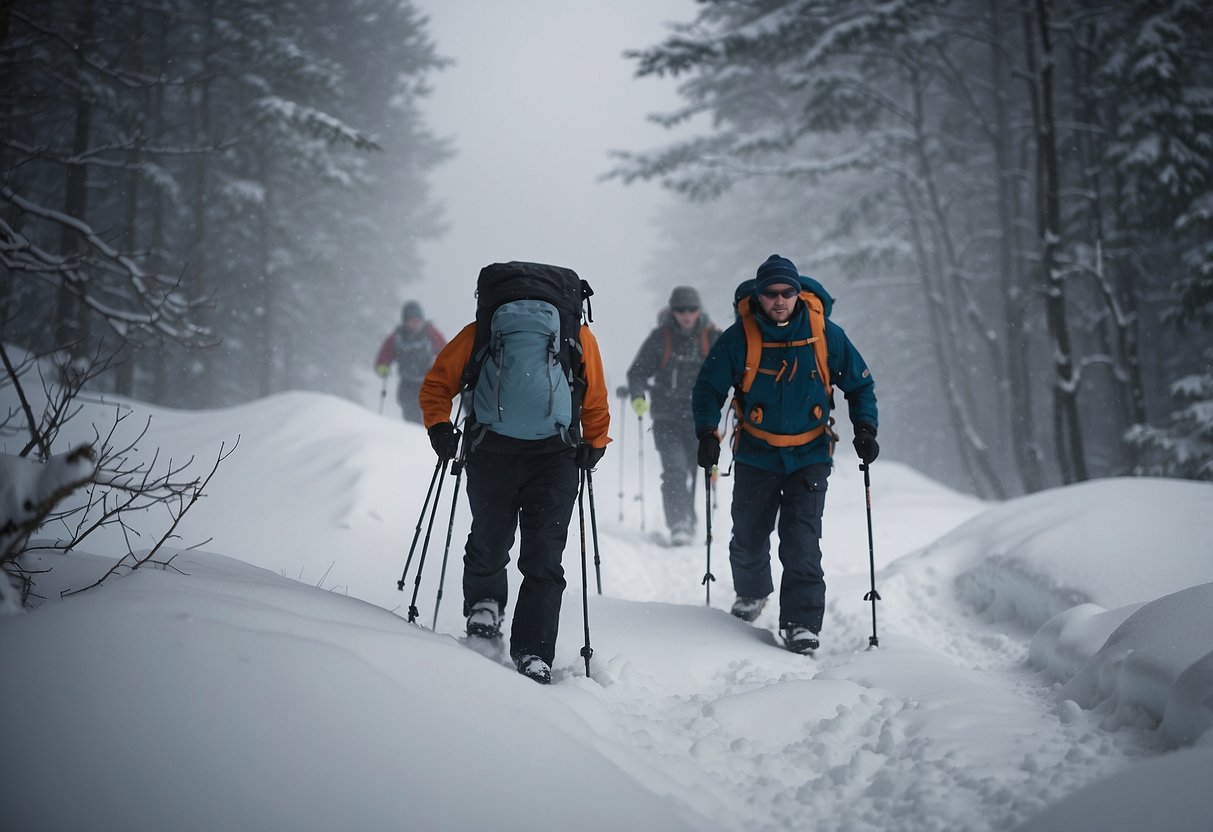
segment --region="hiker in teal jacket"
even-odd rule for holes
[[[841,327],[827,319],[834,301],[817,281],[801,276],[792,261],[774,254],[757,269],[754,291],[737,322],[722,334],[702,366],[691,396],[701,467],[711,469],[719,459],[721,410],[732,388],[740,395],[738,442],[735,448],[730,561],[737,598],[731,612],[746,621],[756,620],[773,590],[770,566],[770,536],[778,516],[780,536],[779,556],[784,569],[779,598],[779,626],[786,646],[797,653],[809,653],[818,648],[825,604],[825,585],[821,564],[821,523],[835,437],[831,428],[831,396],[823,383],[814,346],[813,316],[802,290],[821,300],[829,381],[844,392],[855,437],[854,450],[866,465],[880,453],[876,438],[878,421],[874,382],[866,364]],[[749,392],[741,393],[747,358],[746,316],[763,345]]]

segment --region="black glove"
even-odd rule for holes
[[[875,427],[869,424],[862,423],[855,426],[855,436],[853,440],[853,445],[858,456],[865,465],[869,464],[879,456],[879,445],[876,439],[877,432]]]
[[[605,447],[601,448],[595,447],[588,444],[584,443],[578,446],[576,459],[578,467],[584,470],[589,471],[593,470],[605,453]]]
[[[698,435],[699,443],[697,457],[699,467],[709,470],[718,463],[720,454],[720,440],[714,430],[703,430]]]
[[[450,421],[438,423],[429,428],[428,433],[432,447],[440,460],[445,461],[454,459],[458,452],[459,434]]]

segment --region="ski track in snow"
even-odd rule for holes
[[[1011,829],[1061,797],[1127,766],[1132,757],[1155,751],[1150,732],[1120,725],[1053,697],[1054,686],[1026,665],[1030,633],[980,615],[949,585],[939,585],[930,565],[912,559],[881,574],[878,626],[882,648],[864,651],[871,630],[870,603],[854,603],[868,588],[867,574],[830,577],[827,554],[828,605],[822,647],[815,658],[798,657],[776,646],[778,589],[754,627],[769,633],[770,644],[734,657],[716,650],[726,660],[688,686],[680,669],[650,663],[639,669],[625,656],[596,655],[590,666],[597,686],[583,679],[581,664],[555,668],[554,681],[593,692],[614,719],[616,736],[671,777],[673,792],[725,828],[741,830],[825,830],[885,830],[895,817],[897,829]],[[703,605],[703,591],[693,578],[704,574],[704,544],[673,549],[655,545],[638,532],[599,530],[606,595],[614,578],[622,587],[652,587],[652,598],[629,598]],[[893,697],[879,689],[881,657],[909,651],[922,656],[921,696]],[[805,723],[776,725],[763,718],[763,696],[796,696],[805,699]],[[726,610],[733,597],[728,572],[727,539],[713,541],[713,608]],[[580,583],[580,563],[566,556],[570,603]],[[989,758],[972,754],[973,734],[986,731],[991,738]],[[1015,757],[1006,756],[1007,731],[1015,731]],[[565,619],[561,641],[579,638]],[[772,564],[776,588],[780,572],[777,560]]]

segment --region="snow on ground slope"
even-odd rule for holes
[[[864,651],[872,629],[863,484],[847,449],[842,449],[828,499],[824,545],[830,598],[822,649],[814,660],[775,647],[773,608],[751,627],[726,615],[732,595],[727,563],[729,478],[721,478],[714,521],[712,606],[704,606],[705,547],[663,548],[639,531],[633,460],[607,457],[595,478],[603,593],[588,574],[592,679],[584,678],[580,551],[575,533],[565,557],[569,578],[553,687],[535,687],[506,667],[503,649],[462,640],[459,555],[468,524],[464,506],[457,504],[441,605],[437,593],[454,479],[446,482],[416,603],[427,628],[438,610],[436,635],[401,620],[414,594],[417,557],[402,593],[396,588],[434,465],[424,432],[326,397],[293,393],[232,410],[201,413],[155,411],[152,441],[175,454],[207,454],[239,433],[242,443],[183,527],[184,544],[213,535],[206,548],[277,574],[202,552],[181,556],[177,571],[146,571],[0,625],[0,654],[13,684],[0,693],[5,712],[24,714],[11,748],[30,749],[23,760],[3,754],[3,781],[20,784],[8,814],[29,828],[91,826],[101,808],[117,827],[156,828],[176,808],[174,828],[331,828],[338,814],[350,828],[466,828],[491,813],[496,828],[871,829],[1000,829],[1084,813],[1121,829],[1104,784],[1137,777],[1138,812],[1165,811],[1194,829],[1213,820],[1207,789],[1151,789],[1168,770],[1169,745],[1192,744],[1184,765],[1207,766],[1213,751],[1201,717],[1209,705],[1208,659],[1197,648],[1118,676],[1126,646],[1164,653],[1148,620],[1097,654],[1134,604],[1199,645],[1198,598],[1164,599],[1212,580],[1213,488],[1157,480],[1090,484],[989,507],[961,497],[884,458],[872,467],[880,650]],[[83,584],[102,564],[78,555],[58,562],[42,589]],[[1111,522],[1118,514],[1157,514],[1151,561],[1139,557],[1141,542]],[[648,530],[657,525],[655,454],[646,477]],[[1144,700],[1160,700],[1168,718],[1189,732],[1162,732]],[[1083,669],[1107,683],[1085,697],[1058,684],[1082,685]],[[1048,618],[1069,598],[1078,605],[1069,622]]]

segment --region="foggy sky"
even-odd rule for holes
[[[474,316],[474,279],[484,264],[515,259],[548,262],[573,268],[595,288],[593,329],[602,341],[609,383],[618,386],[640,340],[655,323],[653,301],[666,289],[643,291],[641,282],[669,283],[644,271],[656,233],[649,223],[661,206],[675,203],[656,186],[596,182],[611,165],[607,150],[646,148],[672,141],[671,133],[646,121],[644,115],[677,107],[675,81],[633,78],[634,65],[620,53],[657,42],[668,32],[665,22],[692,19],[694,0],[635,0],[626,3],[603,0],[418,0],[417,6],[431,18],[429,30],[440,54],[455,60],[455,65],[435,75],[425,112],[432,131],[453,139],[457,155],[430,176],[435,198],[444,204],[449,231],[441,240],[422,244],[424,279],[401,288],[406,296],[416,296],[448,338]]]

